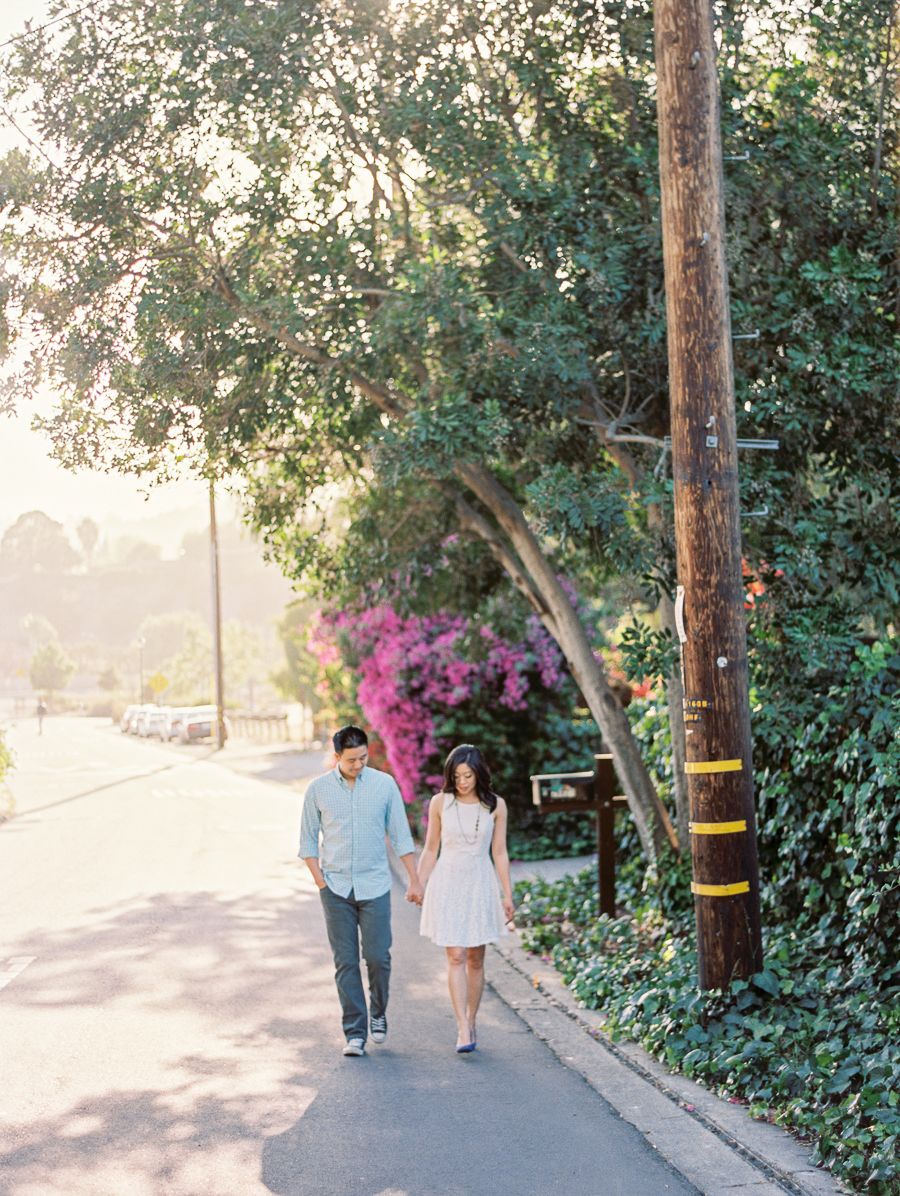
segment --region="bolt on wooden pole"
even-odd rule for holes
[[[666,290],[677,566],[680,585],[676,612],[683,663],[686,723],[686,750],[700,987],[721,988],[762,968],[758,867],[754,807],[744,600],[741,559],[734,385],[726,260],[718,79],[710,0],[657,0],[654,10],[662,222]]]

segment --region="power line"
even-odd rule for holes
[[[9,39],[5,42],[0,44],[0,50],[18,41],[44,31],[54,25],[77,15],[84,10],[93,6],[96,0],[88,0],[88,2],[71,12],[62,15],[34,29],[29,29]]]

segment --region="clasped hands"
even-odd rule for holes
[[[424,898],[424,889],[421,883],[417,880],[413,881],[411,880],[408,886],[405,897],[408,902],[421,906]]]

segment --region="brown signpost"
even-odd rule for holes
[[[534,803],[540,813],[571,811],[595,813],[597,822],[598,891],[600,913],[615,917],[615,813],[617,808],[627,806],[627,798],[623,795],[615,795],[616,776],[611,753],[595,754],[595,771],[564,774],[540,774],[531,777]]]
[[[657,0],[654,11],[658,89],[659,147],[667,314],[677,565],[680,583],[676,611],[684,674],[687,766],[700,986],[723,988],[734,978],[747,978],[762,967],[758,868],[754,811],[744,599],[742,576],[733,371],[726,260],[718,80],[709,0]]]

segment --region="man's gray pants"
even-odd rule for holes
[[[338,993],[343,1013],[342,1025],[346,1039],[361,1038],[364,1042],[368,1035],[367,1008],[360,968],[360,942],[368,974],[371,1015],[377,1018],[385,1013],[388,1001],[391,961],[390,890],[375,899],[356,900],[353,889],[345,899],[326,887],[320,890],[327,931],[334,958]]]

